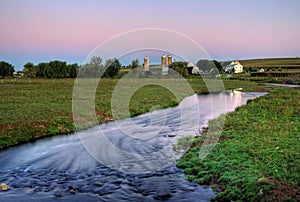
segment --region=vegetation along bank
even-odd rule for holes
[[[205,159],[201,160],[198,156],[204,138],[194,138],[192,146],[184,156],[178,161],[177,166],[183,168],[189,180],[202,184],[209,185],[215,189],[218,193],[215,200],[220,201],[300,201],[300,96],[300,88],[272,90],[268,95],[249,101],[247,105],[238,108],[233,112],[226,115],[226,119],[223,131],[204,135],[209,138],[219,136],[220,138],[218,143],[210,154]],[[214,129],[218,127],[218,121],[224,117],[220,116],[219,118],[210,121],[209,126]]]

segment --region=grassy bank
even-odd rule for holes
[[[295,89],[286,89],[276,90],[267,95],[248,102],[246,106],[238,107],[236,111],[226,115],[226,119],[223,131],[218,133],[206,134],[207,137],[219,136],[220,140],[213,150],[205,159],[201,160],[198,155],[203,142],[201,138],[195,139],[193,145],[177,164],[177,166],[183,168],[189,179],[198,183],[212,186],[218,193],[216,199],[219,201],[300,201],[300,117],[300,88]],[[209,122],[209,127],[215,127],[218,123],[218,118]]]
[[[69,133],[75,130],[73,122],[72,107],[72,94],[74,83],[74,79],[58,79],[54,80],[42,79],[34,79],[30,80],[24,79],[1,79],[0,84],[0,149],[26,142],[32,141],[42,137]],[[178,104],[181,100],[177,100],[171,92],[166,89],[156,85],[148,85],[135,92],[130,101],[130,116],[132,116],[147,112],[155,105],[159,105],[164,108]],[[107,121],[112,119],[111,104],[111,96],[114,88],[118,81],[117,79],[101,79],[96,93],[95,108],[99,123]],[[224,81],[226,89],[242,88],[247,91],[263,91],[272,87],[267,87],[254,83],[238,81]],[[208,91],[204,82],[198,78],[187,79],[195,93],[204,93]],[[212,85],[213,90],[220,90],[212,81]],[[188,95],[183,94],[181,98]],[[176,83],[176,80],[170,82]]]
[[[269,83],[285,84],[300,85],[300,78],[299,76],[285,77],[274,77],[270,76],[258,77],[251,77],[249,72],[244,74],[238,74],[234,75],[230,78],[228,79],[237,80],[252,82]]]

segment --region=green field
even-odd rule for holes
[[[211,185],[218,193],[216,199],[218,201],[300,201],[300,103],[300,88],[293,89],[284,89],[271,91],[268,95],[249,101],[247,105],[238,108],[233,112],[226,115],[226,119],[224,127],[221,132],[217,130],[219,121],[225,118],[221,116],[217,119],[210,121],[209,126],[213,132],[204,135],[208,138],[212,138],[220,137],[219,141],[210,154],[204,159],[199,159],[199,152],[205,138],[195,138],[191,147],[181,160],[178,161],[177,166],[183,168],[189,180],[202,184]]]
[[[250,198],[257,201],[262,197],[271,201],[279,194],[282,199],[290,200],[289,196],[282,194],[286,189],[288,194],[294,194],[294,190],[299,190],[299,137],[299,105],[299,89],[276,90],[272,87],[253,82],[234,80],[223,80],[226,89],[243,88],[244,91],[271,91],[270,95],[252,101],[246,106],[238,108],[237,111],[226,116],[224,132],[220,134],[222,140],[208,157],[202,161],[197,157],[198,146],[202,144],[200,139],[194,140],[194,145],[178,164],[178,166],[184,168],[189,180],[193,180],[199,183],[212,185],[219,191],[218,200],[244,200]],[[47,136],[67,134],[76,130],[73,120],[72,107],[72,96],[75,79],[57,79],[53,80],[43,79],[1,79],[0,84],[0,150],[11,146],[32,141]],[[192,88],[193,92],[182,92],[177,98],[167,89],[158,85],[153,85],[151,79],[144,79],[150,83],[137,90],[131,97],[129,105],[129,113],[121,118],[138,115],[160,107],[164,108],[176,105],[185,97],[194,93],[208,93],[207,84],[210,88],[210,92],[222,90],[215,80],[208,80],[206,84],[198,77],[190,77],[186,80]],[[120,80],[116,79],[100,79],[95,97],[95,113],[99,124],[113,119],[111,107],[111,98],[115,87]],[[180,81],[175,79],[161,80],[165,86],[172,85],[176,88],[179,88]],[[134,80],[126,84],[126,88],[135,87],[136,83]],[[210,121],[210,127],[214,123],[219,121]],[[260,191],[263,195],[257,195]]]
[[[258,59],[238,60],[244,66],[244,72],[239,74],[234,74],[230,79],[244,80],[260,82],[269,83],[297,84],[300,85],[300,58],[297,57],[293,58],[270,58]],[[261,69],[264,72],[260,72]]]
[[[250,81],[264,83],[270,83],[289,84],[300,85],[300,76],[299,78],[300,71],[292,71],[292,72],[284,70],[283,72],[274,71],[270,72],[270,71],[262,73],[257,72],[251,73],[247,73],[235,74],[230,78],[229,79],[245,81]]]
[[[238,61],[245,67],[253,67],[268,68],[266,67],[272,68],[276,68],[280,67],[290,69],[300,69],[300,58],[296,57],[297,58],[272,58],[258,59],[240,60]]]
[[[54,80],[42,79],[1,79],[0,84],[0,149],[26,142],[32,141],[39,138],[47,136],[65,134],[69,133],[75,130],[72,112],[72,95],[74,83],[74,79],[58,79]],[[175,99],[174,95],[164,88],[157,86],[149,85],[142,88],[133,94],[130,103],[130,112],[129,116],[132,116],[147,112],[154,106],[159,105],[164,108],[178,104],[180,100]],[[97,117],[99,123],[107,121],[113,118],[111,110],[111,96],[114,88],[119,79],[102,79],[97,89],[95,103],[96,101],[95,109]],[[252,82],[234,81],[229,80],[224,82],[226,89],[233,89],[242,87],[246,91],[264,91],[272,87],[267,87]],[[207,92],[206,84],[200,79],[195,77],[187,79],[193,89],[197,93],[203,93]],[[176,84],[176,80],[170,80],[170,82]],[[216,85],[215,91],[221,90]],[[183,93],[180,99],[187,95]]]

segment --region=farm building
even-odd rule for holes
[[[243,72],[243,65],[240,65],[242,64],[238,61],[235,61],[231,62],[231,63],[224,66],[223,67],[223,68],[226,74],[227,73],[239,73]]]
[[[203,71],[198,68],[200,67],[198,67],[192,62],[188,62],[187,65],[187,67],[189,74],[204,74],[204,72]]]

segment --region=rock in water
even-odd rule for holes
[[[159,194],[159,195],[152,197],[156,200],[164,200],[168,199],[172,197],[172,195],[168,193],[162,193],[164,194]]]
[[[10,187],[4,183],[1,183],[0,186],[0,191],[5,191],[10,190]]]
[[[63,197],[63,191],[61,190],[57,190],[54,194],[55,197]]]
[[[76,193],[74,189],[70,189],[69,193],[71,194],[75,194]]]
[[[94,185],[100,187],[104,185],[100,182],[94,182]]]

